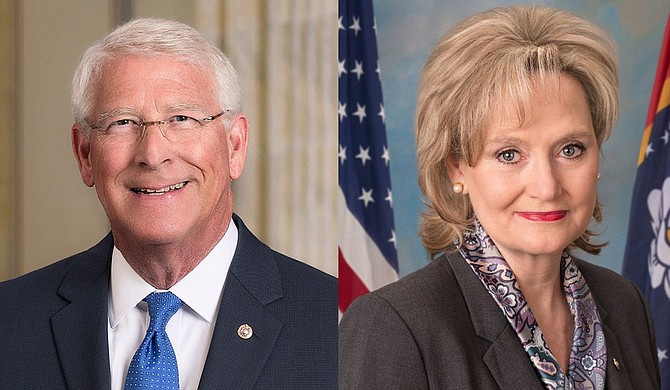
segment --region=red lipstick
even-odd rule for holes
[[[557,221],[563,218],[567,215],[567,211],[561,210],[560,211],[540,212],[518,212],[517,214],[522,217],[528,220],[536,222],[550,222]]]

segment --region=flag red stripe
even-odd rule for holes
[[[663,87],[666,79],[670,70],[670,13],[666,25],[666,26],[657,69],[649,108],[645,127],[652,125],[659,107],[658,107]]]
[[[338,304],[340,312],[343,314],[354,299],[359,296],[369,292],[367,288],[352,269],[349,266],[341,251],[338,246],[338,285],[339,289],[338,294]]]

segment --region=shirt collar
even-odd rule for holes
[[[237,244],[238,230],[231,218],[227,231],[222,238],[200,263],[181,280],[173,286],[169,290],[179,297],[188,307],[210,324],[215,320],[227,273],[231,263]],[[132,309],[148,295],[156,289],[139,276],[128,263],[120,251],[114,246],[112,256],[109,311],[108,315],[111,327],[115,328],[128,313]]]

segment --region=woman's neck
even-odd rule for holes
[[[561,272],[561,255],[549,256],[534,256],[514,257],[508,258],[504,253],[503,255],[514,274],[520,289],[534,317],[542,330],[546,342],[553,354],[564,371],[568,368],[574,328],[574,321],[566,300]]]

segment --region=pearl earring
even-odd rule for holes
[[[464,185],[461,183],[455,183],[452,188],[453,192],[457,194],[458,194],[462,193],[464,189]]]

